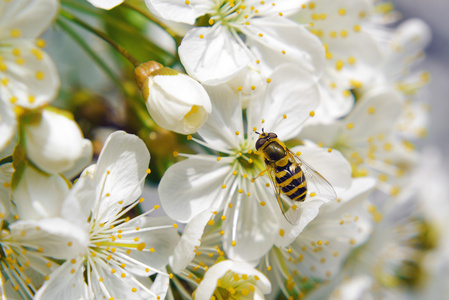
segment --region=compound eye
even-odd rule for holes
[[[267,138],[259,138],[256,142],[256,150],[257,150],[261,147],[267,142]]]
[[[268,136],[270,138],[277,138],[277,135],[274,133],[269,133]]]

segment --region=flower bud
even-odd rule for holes
[[[154,61],[150,61],[143,64],[135,69],[135,78],[137,83],[141,89],[148,111],[155,122],[160,126],[164,128],[178,133],[185,134],[195,133],[206,121],[208,116],[212,109],[210,100],[208,95],[204,88],[196,81],[188,76],[170,68],[164,67],[160,64]]]
[[[32,160],[34,164],[42,170],[51,173],[59,173],[72,169],[83,154],[84,143],[81,131],[77,124],[66,116],[55,111],[43,110],[41,117],[33,122],[25,123],[24,127],[26,142],[26,149],[28,158]]]

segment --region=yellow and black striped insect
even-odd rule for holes
[[[307,197],[320,197],[321,199],[330,201],[337,199],[336,194],[332,186],[326,179],[303,160],[293,153],[283,142],[279,140],[276,134],[271,132],[267,133],[262,130],[262,133],[255,132],[260,135],[255,145],[257,151],[263,156],[266,167],[266,169],[259,174],[259,176],[267,171],[272,182],[278,203],[284,216],[288,222],[294,225],[298,225],[301,212],[298,206],[300,202],[305,201]]]

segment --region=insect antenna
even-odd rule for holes
[[[255,133],[260,135],[260,133],[256,131],[255,132]],[[264,128],[262,128],[262,133],[264,133]]]

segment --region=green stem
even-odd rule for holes
[[[147,11],[135,5],[128,2],[124,2],[123,1],[122,6],[127,7],[137,12],[143,16],[147,18],[152,22],[168,33],[176,42],[178,38],[179,38],[177,34],[173,31],[171,29],[167,28],[165,24],[164,24],[159,20]]]
[[[173,54],[160,47],[156,44],[151,41],[143,34],[134,27],[127,22],[122,20],[118,20],[114,17],[109,14],[99,14],[99,10],[92,7],[87,7],[79,3],[68,0],[62,0],[62,5],[68,8],[77,10],[85,14],[91,15],[97,18],[101,17],[102,20],[107,24],[112,27],[118,28],[124,31],[130,35],[142,41],[142,47],[148,50],[148,52],[154,54],[159,59],[156,59],[160,62],[164,61],[164,64],[172,63],[177,62],[178,58]]]
[[[12,155],[11,155],[9,156],[8,156],[0,160],[0,165],[6,164],[7,163],[12,163],[13,161]]]
[[[84,28],[92,33],[96,35],[108,43],[131,63],[136,67],[140,65],[141,63],[134,57],[124,48],[111,39],[108,35],[101,31],[91,26],[85,22],[75,16],[64,10],[60,10],[60,15],[73,22]]]
[[[126,93],[121,83],[115,75],[114,73],[109,67],[93,49],[85,42],[83,38],[80,37],[71,27],[61,20],[57,20],[57,25],[77,43],[80,47],[86,51],[89,56],[93,59],[106,74],[121,90],[124,94]]]

